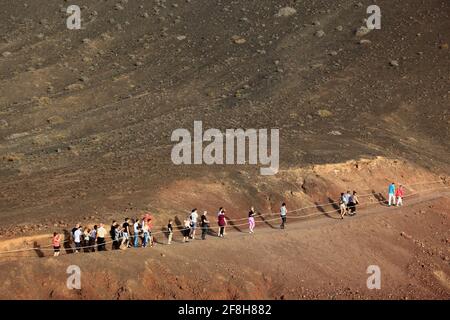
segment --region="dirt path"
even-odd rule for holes
[[[258,227],[253,235],[242,232],[230,231],[226,238],[208,237],[207,241],[197,240],[184,244],[178,243],[179,239],[171,246],[157,244],[154,248],[62,256],[58,258],[28,259],[0,262],[0,281],[5,284],[0,297],[29,298],[42,298],[157,299],[199,299],[234,298],[305,299],[324,298],[328,299],[381,298],[449,298],[450,253],[449,249],[450,229],[447,209],[450,204],[450,192],[442,192],[433,194],[424,194],[408,200],[403,208],[390,208],[379,206],[359,211],[358,216],[347,218],[343,221],[325,217],[295,223],[288,219],[288,228],[284,231]],[[82,273],[82,290],[71,291],[64,286],[67,278],[66,267],[74,264],[80,266]],[[368,276],[365,271],[369,265],[379,265],[382,275],[382,290],[367,290],[366,283]]]

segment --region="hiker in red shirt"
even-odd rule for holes
[[[59,256],[60,252],[61,235],[59,233],[55,232],[54,233],[52,239],[52,243],[54,251],[54,257]]]
[[[219,237],[224,237],[225,229],[225,228],[227,224],[225,214],[225,209],[221,209],[218,216],[219,233]]]
[[[404,190],[402,185],[400,185],[396,190],[395,196],[397,201],[397,206],[402,206],[403,204],[402,199],[404,195]]]

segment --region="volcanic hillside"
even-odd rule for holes
[[[442,0],[375,1],[382,13],[381,30],[365,31],[366,8],[374,1],[176,0],[154,0],[76,1],[81,8],[82,30],[67,30],[65,9],[70,3],[62,0],[34,1],[1,1],[0,50],[0,213],[3,236],[9,236],[31,224],[54,226],[69,225],[83,218],[97,221],[104,218],[130,216],[149,210],[162,219],[197,206],[216,208],[225,203],[232,215],[242,215],[251,203],[276,210],[287,192],[305,192],[297,174],[287,186],[280,177],[262,178],[255,166],[175,166],[171,160],[171,133],[178,128],[192,129],[195,120],[202,120],[204,128],[268,128],[280,128],[280,172],[288,172],[323,164],[344,163],[349,160],[385,158],[404,161],[436,175],[449,173],[449,112],[450,56],[448,46],[450,31],[450,2]],[[230,199],[218,192],[208,198],[208,183],[228,188],[243,197]],[[378,171],[379,187],[385,187],[382,165]],[[352,187],[354,174],[349,171],[344,188]],[[256,180],[264,186],[246,194]],[[408,178],[414,180],[414,170]]]

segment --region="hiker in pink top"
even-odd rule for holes
[[[59,233],[55,232],[54,233],[52,239],[52,244],[54,251],[54,257],[59,256],[60,252],[61,240],[61,235]]]
[[[397,203],[396,205],[398,206],[402,206],[403,204],[402,199],[404,196],[404,190],[402,185],[398,185],[400,186],[396,189],[395,195]]]
[[[249,232],[251,235],[254,231],[255,223],[254,215],[255,217],[255,212],[254,207],[251,207],[250,211],[249,212],[248,218],[249,226]]]

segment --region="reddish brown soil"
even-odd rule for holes
[[[65,28],[64,2],[59,0],[35,1],[15,0],[0,9],[0,140],[0,251],[48,245],[52,231],[68,232],[77,221],[89,226],[137,216],[150,209],[160,227],[173,217],[178,225],[193,206],[214,214],[219,206],[226,206],[229,218],[242,218],[253,204],[259,212],[277,212],[281,202],[286,201],[290,210],[336,200],[340,192],[350,189],[373,195],[363,200],[372,203],[385,195],[387,184],[393,181],[407,185],[407,194],[429,190],[436,185],[447,188],[450,174],[450,106],[449,1],[440,0],[376,1],[382,11],[382,28],[359,38],[354,31],[362,26],[370,0],[309,1],[233,0],[168,0],[98,1],[76,0],[82,8],[83,30],[71,31]],[[34,251],[0,256],[0,298],[271,298],[448,298],[449,199],[443,188],[422,199],[411,200],[408,207],[395,211],[374,205],[360,215],[342,222],[331,218],[336,214],[289,224],[287,231],[259,227],[254,237],[234,230],[227,239],[155,248],[38,259]],[[192,130],[194,120],[202,120],[206,128],[280,128],[280,172],[274,177],[261,177],[256,166],[174,166],[170,157],[172,132],[180,127]],[[82,291],[70,292],[64,288],[68,264],[79,264],[84,271]],[[382,291],[367,291],[365,270],[369,264],[379,264],[383,273]],[[274,16],[282,6],[294,6],[298,13],[281,19]],[[236,35],[247,40],[239,45],[232,40]],[[320,214],[315,208],[303,213]],[[324,37],[315,36],[320,29]]]
[[[195,240],[184,244],[180,242],[180,236],[176,234],[176,241],[170,246],[159,243],[154,248],[63,255],[57,258],[22,258],[18,260],[0,262],[1,298],[30,299],[210,299],[389,299],[450,299],[450,232],[449,217],[450,193],[446,191],[415,197],[407,201],[404,208],[389,208],[379,205],[362,210],[354,217],[349,217],[341,221],[336,214],[311,220],[300,220],[290,219],[286,230],[279,230],[276,222],[269,227],[258,224],[255,234],[250,235],[244,230],[240,232],[230,229],[224,239],[211,236],[205,241]],[[82,273],[82,289],[71,291],[65,287],[67,277],[66,268],[74,264],[80,266]],[[368,290],[366,286],[367,277],[366,270],[369,265],[378,265],[381,270],[381,290]]]

